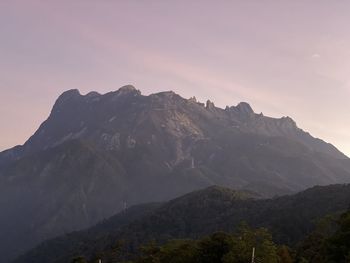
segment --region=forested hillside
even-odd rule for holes
[[[87,230],[73,233],[45,242],[20,258],[16,262],[36,263],[47,262],[68,262],[76,256],[84,256],[88,261],[98,256],[108,258],[116,248],[122,260],[138,255],[140,246],[147,244],[152,241],[162,244],[174,239],[198,239],[217,232],[224,232],[230,235],[237,232],[243,222],[254,229],[265,228],[272,237],[271,241],[278,245],[286,245],[294,249],[311,233],[316,230],[320,220],[328,216],[335,219],[349,207],[350,201],[350,185],[331,185],[333,186],[314,187],[298,194],[269,199],[263,199],[251,192],[234,191],[229,189],[215,186],[202,190],[194,192],[162,204],[150,204],[131,208]],[[331,228],[331,232],[336,228]]]

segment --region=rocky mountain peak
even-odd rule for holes
[[[93,98],[101,96],[101,94],[97,92],[93,91],[91,92],[90,92],[84,96],[88,98]]]
[[[118,94],[136,94],[134,95],[139,94],[140,96],[141,92],[140,91],[136,89],[133,85],[125,85],[118,89]]]
[[[159,92],[151,95],[154,95],[160,97],[166,97],[170,98],[176,96],[178,96],[175,92],[170,90],[171,91],[167,91]]]
[[[79,90],[77,89],[71,89],[69,90],[68,90],[64,92],[58,97],[57,101],[59,101],[63,102],[69,100],[73,98],[80,97],[81,95]]]
[[[61,110],[59,109],[64,109],[66,106],[67,105],[74,101],[74,102],[82,98],[84,98],[83,97],[79,91],[78,89],[71,89],[62,93],[58,98],[55,103],[53,107],[52,112],[58,112]]]
[[[215,105],[212,101],[208,100],[207,99],[206,105],[206,109],[210,110],[214,110],[215,109]]]
[[[250,105],[246,102],[240,102],[236,107],[237,110],[242,113],[247,114],[254,114],[254,112]]]
[[[192,97],[187,100],[190,102],[197,103],[197,100],[195,96]]]
[[[44,235],[50,237],[92,225],[122,209],[124,203],[133,204],[166,200],[214,184],[242,189],[249,189],[269,196],[297,191],[313,185],[350,182],[350,169],[349,160],[333,146],[299,129],[289,128],[296,123],[289,117],[280,118],[258,117],[248,103],[242,102],[223,111],[208,99],[207,104],[188,102],[178,94],[169,91],[143,96],[130,84],[107,94],[90,93],[82,96],[78,90],[65,91],[58,99],[49,117],[25,144],[0,154],[0,199],[8,202],[0,202],[0,211],[7,211],[1,219],[0,234],[0,262],[10,262],[2,259],[6,251],[8,258],[42,241]],[[237,197],[213,187],[210,196]],[[40,219],[36,214],[43,215]]]
[[[286,116],[284,117],[283,117],[280,119],[283,124],[290,127],[297,127],[296,123],[291,117],[287,116]]]

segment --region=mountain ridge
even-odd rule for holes
[[[5,212],[0,225],[0,253],[10,258],[29,249],[42,240],[90,226],[124,209],[125,204],[129,206],[145,202],[159,202],[168,200],[195,190],[213,185],[227,186],[240,190],[251,190],[266,197],[294,193],[315,185],[323,185],[350,182],[350,160],[332,146],[312,137],[297,127],[294,121],[287,117],[276,119],[256,114],[246,102],[224,109],[216,107],[211,101],[200,103],[195,98],[185,99],[170,90],[145,96],[129,85],[103,95],[92,91],[82,96],[78,90],[65,91],[56,101],[49,116],[24,145],[0,153],[0,201],[0,210]]]
[[[166,97],[170,98],[174,96],[201,106],[205,106],[207,110],[211,110],[223,112],[236,112],[243,113],[243,117],[254,117],[258,116],[269,122],[271,121],[275,121],[277,126],[291,128],[304,132],[296,126],[296,122],[288,116],[284,116],[280,118],[267,117],[261,114],[256,114],[248,102],[241,102],[234,106],[228,106],[224,109],[216,106],[209,99],[205,105],[193,99],[194,97],[187,100],[172,91],[167,91],[155,93],[145,96],[141,95],[141,92],[131,85],[126,85],[117,90],[103,94],[93,91],[86,94],[82,95],[78,89],[73,89],[65,91],[59,96],[54,105],[50,115],[60,111],[59,107],[72,100],[80,100],[84,99],[91,103],[91,102],[98,101],[103,97],[128,95],[148,97]],[[348,159],[348,157],[343,154],[332,145],[318,138],[313,138],[320,143],[325,143],[325,145],[316,147],[317,150],[322,152],[322,149],[325,149],[328,145],[329,149],[323,151],[326,152],[330,152],[339,158],[343,158]],[[38,131],[32,135],[24,145],[18,145],[12,148],[0,152],[0,166],[1,164],[1,155],[7,155],[11,156],[11,154],[16,155],[20,148],[30,143],[33,137],[35,137],[40,129],[39,127]],[[255,125],[259,126],[253,128],[260,128],[259,132],[266,133],[260,126],[262,125],[261,121],[258,119]],[[311,139],[310,137],[302,139],[306,142]],[[304,135],[310,135],[306,131]],[[13,153],[8,152],[13,150]],[[49,117],[46,121],[47,121],[51,118]]]

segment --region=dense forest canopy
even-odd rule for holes
[[[170,240],[164,244],[160,245],[155,242],[150,242],[144,245],[140,246],[138,253],[133,255],[128,254],[127,244],[121,240],[114,245],[110,250],[97,254],[90,260],[86,260],[83,256],[79,256],[72,259],[71,263],[94,263],[103,262],[112,263],[117,262],[122,263],[244,263],[248,262],[279,263],[347,263],[350,259],[350,211],[347,211],[337,219],[334,217],[327,217],[319,221],[318,227],[295,247],[291,248],[285,245],[278,245],[274,243],[271,235],[267,229],[263,228],[253,229],[245,224],[241,224],[237,231],[233,233],[217,232],[199,239],[178,239]]]

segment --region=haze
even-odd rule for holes
[[[126,84],[132,84],[146,94],[172,89],[184,97],[196,96],[200,101],[213,100],[217,106],[235,105],[241,101],[248,101],[256,112],[275,117],[288,116],[293,118],[301,128],[333,144],[349,156],[350,152],[350,54],[350,1],[118,1],[29,1],[0,1],[0,150],[23,143],[47,117],[57,96],[65,90],[75,88],[84,93],[94,90],[102,93],[117,89]]]

